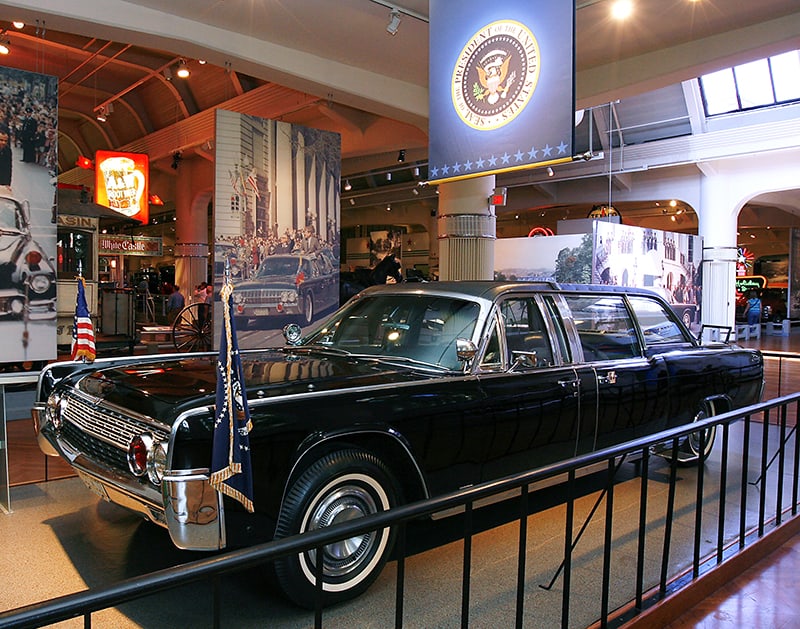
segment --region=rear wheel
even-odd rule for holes
[[[279,517],[275,537],[280,538],[318,529],[387,510],[398,503],[399,493],[396,482],[384,464],[371,454],[361,450],[349,449],[331,453],[313,463],[289,489]],[[315,549],[278,560],[275,567],[279,584],[289,599],[302,607],[313,608],[315,597],[315,578],[318,561],[322,561],[323,604],[328,605],[352,598],[364,592],[378,577],[391,551],[393,536],[391,529],[386,528],[328,544],[319,556]]]

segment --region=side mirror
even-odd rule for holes
[[[302,330],[300,326],[296,323],[291,323],[286,325],[283,329],[283,334],[286,341],[289,345],[298,345],[302,338]]]
[[[477,353],[477,347],[471,340],[462,338],[456,338],[456,349],[458,360],[461,362],[467,362],[473,360]]]

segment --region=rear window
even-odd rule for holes
[[[656,301],[642,297],[631,296],[629,299],[641,329],[646,346],[648,347],[666,344],[690,342],[681,328],[674,319],[671,312]]]
[[[584,359],[589,362],[605,360],[614,360],[638,357],[641,354],[634,324],[621,295],[564,295],[570,309],[583,349]]]

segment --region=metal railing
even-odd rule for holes
[[[225,616],[219,590],[223,579],[231,573],[271,562],[282,557],[316,548],[318,557],[324,545],[386,526],[396,527],[394,615],[395,628],[414,621],[405,619],[408,557],[407,528],[420,518],[463,506],[462,571],[459,626],[467,627],[476,613],[473,556],[476,505],[488,498],[517,489],[517,559],[508,562],[508,593],[513,592],[514,626],[523,627],[533,606],[539,619],[547,612],[555,620],[546,626],[618,626],[719,565],[754,540],[779,527],[786,518],[797,516],[800,436],[796,428],[800,413],[800,392],[553,465],[331,527],[227,553],[36,604],[0,613],[0,627],[38,627],[83,615],[85,627],[92,626],[92,613],[190,583],[209,580],[214,592],[209,626],[221,627]],[[563,510],[563,556],[560,565],[544,567],[553,574],[549,584],[537,586],[530,574],[538,557],[531,538],[542,526],[532,527],[538,488],[560,478]],[[720,435],[712,458],[697,468],[681,467],[677,454],[680,441],[691,433],[703,435],[714,426]],[[581,491],[582,472],[599,468],[600,485],[589,494]],[[638,496],[638,505],[622,510],[614,498],[625,485]],[[589,597],[598,604],[594,610],[576,605],[572,598],[586,595],[587,583],[597,583],[597,592]],[[626,581],[619,580],[620,553],[636,557],[632,565],[625,565]],[[656,475],[668,480],[665,500],[654,495]],[[318,604],[313,614],[313,625],[321,628],[327,611]],[[619,471],[633,459],[636,474],[621,480]],[[547,611],[536,597],[546,590],[553,609]],[[578,513],[588,502],[593,502],[582,523]],[[561,579],[560,602],[551,586]],[[591,541],[588,528],[596,529]],[[580,590],[572,587],[580,579]]]

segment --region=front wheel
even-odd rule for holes
[[[313,293],[309,292],[302,298],[302,310],[301,319],[304,326],[310,324],[313,320],[315,312],[314,307]]]
[[[396,482],[384,464],[371,454],[361,450],[349,449],[331,453],[313,463],[288,490],[278,521],[275,537],[280,538],[318,529],[387,510],[398,503],[399,493]],[[329,605],[355,597],[364,592],[378,577],[391,552],[393,533],[389,527],[332,543],[324,547],[320,558],[316,550],[310,550],[278,560],[275,567],[279,583],[287,597],[302,607],[314,608],[317,561],[322,561],[323,605]]]
[[[714,445],[716,433],[716,425],[701,431],[690,433],[680,448],[679,462],[686,465],[696,465],[705,462],[712,450]],[[697,422],[703,420],[716,414],[715,407],[713,402],[707,402],[703,407],[695,416],[693,422]]]

